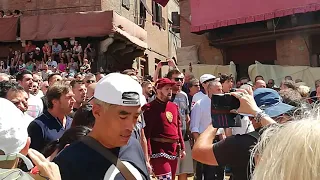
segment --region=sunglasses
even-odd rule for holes
[[[175,81],[181,81],[182,83],[183,79],[184,78],[174,78]]]
[[[86,83],[95,83],[95,80],[87,80]]]
[[[191,86],[197,87],[201,87],[200,86],[199,84],[195,84]]]

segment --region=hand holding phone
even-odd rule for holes
[[[239,127],[241,126],[241,116],[236,114],[229,112],[234,109],[238,109],[240,106],[240,101],[235,97],[228,93],[224,94],[217,94],[212,96],[211,101],[211,113],[212,123],[213,127],[218,128]]]

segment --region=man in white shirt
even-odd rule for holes
[[[212,120],[211,119],[211,99],[210,97],[214,94],[222,94],[222,86],[220,82],[218,81],[210,81],[210,82],[206,84],[206,88],[208,95],[206,95],[200,100],[196,102],[191,112],[191,118],[190,129],[195,140],[196,141],[201,133],[205,131],[207,127],[211,125]],[[197,162],[197,170],[196,175],[197,179],[202,179],[202,175],[203,175],[205,180],[207,179],[222,180],[224,177],[224,172],[222,168],[221,167],[205,165]],[[217,133],[217,135],[222,135],[224,130],[220,128]]]
[[[202,99],[207,96],[206,94],[208,94],[207,88],[210,81],[219,80],[216,77],[210,74],[203,74],[200,78],[200,82],[203,87],[205,91],[205,94],[201,91],[200,91],[193,96],[191,106],[191,110],[192,110],[196,102]]]
[[[42,100],[38,97],[35,96],[30,93],[32,90],[33,77],[31,72],[26,70],[22,70],[24,71],[19,72],[16,77],[17,82],[24,88],[25,92],[29,95],[28,104],[28,108],[27,112],[31,117],[35,118],[41,115],[43,111],[43,105]]]

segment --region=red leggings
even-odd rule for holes
[[[169,159],[162,157],[158,157],[160,158],[155,158],[150,160],[150,162],[153,168],[153,171],[155,175],[158,180],[174,180],[175,178],[176,171],[177,167],[177,159],[173,160],[169,160]]]

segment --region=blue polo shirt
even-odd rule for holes
[[[33,121],[32,121],[28,127],[28,132],[29,136],[31,139],[31,143],[30,148],[32,148],[39,151],[42,151],[47,144],[58,139],[63,135],[66,130],[70,128],[72,123],[72,119],[71,118],[67,116],[66,119],[66,128],[64,128],[59,120],[51,115],[48,111],[45,111],[44,113]]]

